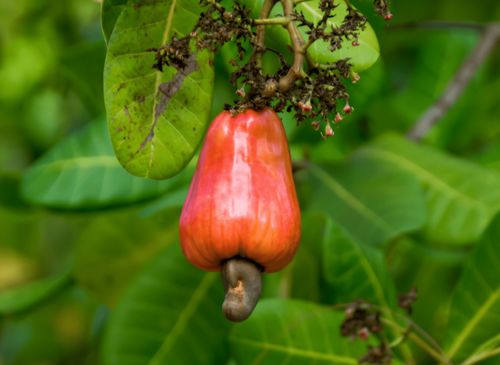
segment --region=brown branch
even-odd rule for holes
[[[288,22],[287,28],[292,44],[294,56],[294,61],[287,74],[279,80],[279,90],[283,93],[287,92],[293,85],[297,79],[302,76],[305,56],[305,42],[294,21]],[[293,0],[281,0],[285,17],[293,18],[293,14],[294,4]]]
[[[256,30],[256,35],[252,59],[255,60],[257,67],[262,68],[262,55],[265,50],[265,39],[266,25],[262,24],[261,25],[257,25]],[[277,1],[278,0],[264,0],[259,16],[259,19],[264,19],[268,18],[270,13]]]
[[[467,60],[463,64],[453,79],[449,83],[447,88],[438,100],[430,107],[427,110],[418,121],[414,127],[408,132],[407,137],[413,140],[418,141],[422,139],[428,132],[445,114],[448,110],[457,100],[474,75],[477,70],[484,62],[488,56],[495,47],[500,37],[500,23],[492,23],[485,27],[481,37],[478,43],[471,53]]]

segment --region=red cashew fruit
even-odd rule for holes
[[[183,251],[188,260],[198,267],[207,271],[220,271],[225,261],[232,258],[244,258],[257,263],[264,272],[275,272],[281,270],[291,261],[299,245],[301,228],[300,210],[293,179],[290,155],[286,135],[280,119],[271,108],[258,111],[249,109],[234,116],[227,110],[218,115],[208,130],[188,194],[180,218],[180,240]]]

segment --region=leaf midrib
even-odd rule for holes
[[[162,39],[160,46],[166,43],[169,37],[173,22],[174,13],[175,7],[176,9],[177,0],[172,0],[169,10]],[[146,176],[150,176],[149,175],[151,171],[154,158],[154,143],[155,137],[154,135],[150,142],[149,155],[149,159]],[[153,99],[153,104],[151,114],[151,121],[150,130],[156,129],[157,118],[156,113],[158,98],[155,96]],[[155,81],[154,92],[158,93],[163,73],[158,70]]]
[[[36,167],[40,169],[58,170],[62,171],[68,169],[79,167],[79,168],[102,167],[120,167],[119,163],[114,156],[106,155],[97,155],[95,156],[80,156],[72,158],[63,159],[52,161],[45,163],[41,163]]]
[[[314,164],[309,164],[310,171],[318,178],[324,182],[324,184],[337,194],[337,196],[362,215],[366,217],[387,234],[390,235],[392,231],[392,227],[347,190],[338,182],[322,169]]]
[[[352,242],[353,246],[361,261],[361,265],[364,267],[369,279],[374,287],[378,300],[381,305],[389,308],[382,287],[381,283],[374,269],[370,263],[362,250],[356,242]]]
[[[232,337],[232,342],[238,342],[243,345],[251,346],[265,350],[269,350],[273,351],[280,352],[293,356],[300,357],[317,360],[331,361],[333,363],[337,363],[353,365],[359,364],[358,363],[357,359],[347,357],[343,356],[339,356],[334,354],[326,354],[315,351],[309,350],[300,349],[293,347],[279,345],[267,342],[261,342],[243,338],[236,338]]]
[[[466,323],[463,330],[460,334],[452,344],[447,352],[448,358],[452,358],[456,353],[460,347],[463,343],[470,335],[474,329],[488,312],[488,311],[500,298],[500,288],[492,292],[488,299],[480,307],[476,312],[474,316]]]
[[[176,322],[162,343],[162,344],[158,350],[149,362],[149,365],[158,365],[162,364],[162,359],[164,359],[164,355],[169,351],[182,332],[186,327],[187,324],[190,319],[196,312],[200,303],[217,276],[212,273],[210,274],[204,274],[204,276],[200,283],[193,292],[192,296],[180,313]]]
[[[485,210],[489,210],[489,206],[480,200],[476,200],[459,190],[455,189],[446,182],[434,175],[423,167],[411,161],[411,160],[396,154],[391,151],[384,150],[372,147],[365,147],[359,154],[363,154],[367,152],[377,155],[386,160],[392,161],[393,163],[414,174],[421,177],[421,179],[426,181],[432,186],[448,195],[455,196],[461,200],[468,202],[470,205],[478,207]]]

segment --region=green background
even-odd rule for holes
[[[493,51],[456,103],[418,146],[405,139],[405,134],[440,95],[479,39],[479,32],[469,29],[390,29],[372,10],[370,1],[353,2],[368,18],[380,43],[380,58],[374,66],[361,73],[361,82],[349,86],[354,113],[337,126],[334,137],[325,141],[306,124],[298,127],[289,115],[282,115],[294,161],[307,159],[306,168],[295,175],[303,216],[302,246],[293,264],[282,273],[267,276],[262,301],[248,322],[230,326],[219,313],[223,293],[217,275],[200,272],[187,264],[178,249],[177,220],[193,172],[196,158],[179,174],[168,180],[147,180],[129,175],[117,161],[107,132],[102,79],[106,50],[100,23],[100,4],[92,0],[43,1],[24,0],[0,1],[0,365],[189,364],[309,364],[356,364],[367,344],[339,337],[342,312],[330,309],[332,305],[364,298],[396,312],[396,294],[417,287],[419,295],[411,319],[435,340],[456,365],[473,355],[498,348],[500,341],[500,218],[496,218],[500,203],[500,46]],[[424,0],[420,1],[394,1],[392,25],[432,20],[483,23],[500,20],[499,1]],[[223,55],[216,55],[213,99],[210,119],[219,113],[224,103],[234,100]],[[410,340],[395,355],[402,359],[411,357],[419,364],[437,363]],[[499,364],[499,356],[479,363]]]

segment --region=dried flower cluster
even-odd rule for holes
[[[359,364],[384,365],[389,365],[392,363],[393,355],[392,347],[397,343],[401,343],[406,337],[411,330],[411,326],[403,333],[400,341],[395,341],[394,345],[390,345],[384,333],[384,327],[382,323],[382,313],[380,308],[362,300],[358,300],[348,304],[345,308],[345,319],[341,325],[340,332],[342,336],[347,337],[354,340],[359,339],[364,341],[373,335],[377,337],[380,344],[377,346],[369,345],[367,353],[359,359]],[[399,296],[398,303],[399,307],[403,309],[410,315],[412,311],[412,306],[417,298],[417,291],[413,287],[409,292]]]
[[[234,85],[238,99],[231,105],[226,105],[226,109],[236,113],[250,108],[258,110],[269,106],[278,111],[293,111],[297,122],[310,121],[312,127],[326,137],[334,134],[332,125],[343,120],[343,115],[352,113],[353,109],[349,104],[349,95],[344,84],[349,78],[353,82],[358,81],[359,76],[353,72],[347,59],[335,62],[318,64],[314,62],[307,53],[308,48],[318,39],[328,43],[332,52],[339,49],[346,40],[357,46],[359,34],[365,27],[366,19],[346,1],[347,13],[341,25],[337,27],[330,22],[338,5],[335,0],[320,0],[319,8],[324,14],[316,23],[307,20],[304,14],[296,11],[292,0],[280,0],[285,11],[281,21],[263,23],[266,19],[251,19],[249,10],[235,0],[231,9],[227,9],[217,0],[201,0],[201,5],[206,7],[191,33],[181,38],[173,37],[171,42],[156,50],[156,61],[153,67],[162,71],[164,66],[174,67],[180,71],[184,70],[191,54],[205,48],[215,53],[226,43],[230,42],[236,46],[237,54],[230,64],[235,68],[229,81]],[[290,34],[293,63],[289,64],[283,54],[266,46],[263,27],[272,26],[285,26]],[[262,67],[262,55],[266,52],[272,52],[279,62],[279,68],[272,74],[265,73]],[[375,0],[375,6],[378,12],[385,15],[389,14],[386,0]],[[269,12],[278,0],[264,0],[269,6]],[[302,27],[307,28],[305,40],[298,28]]]

